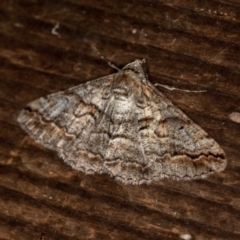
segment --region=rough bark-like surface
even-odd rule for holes
[[[193,239],[240,239],[240,163],[239,159],[240,127],[236,117],[240,111],[239,105],[240,75],[240,6],[238,1],[191,1],[187,0],[159,1],[91,1],[62,0],[58,1],[12,1],[2,0],[0,8],[0,130],[0,230],[2,239],[38,239],[45,234],[45,239],[176,239],[189,233]],[[225,151],[228,161],[227,170],[210,176],[203,180],[183,181],[163,180],[147,185],[133,186],[120,183],[104,175],[88,175],[74,170],[68,166],[54,153],[37,144],[21,130],[17,122],[17,117],[21,109],[33,100],[116,72],[101,59],[101,55],[119,67],[136,59],[147,59],[150,83],[160,83],[178,89],[194,90],[192,92],[172,91],[158,87],[168,98],[211,136]],[[206,91],[195,93],[196,89]]]

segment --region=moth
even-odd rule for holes
[[[146,70],[146,62],[144,59],[131,62],[116,73],[96,79],[69,89],[42,97],[30,103],[20,113],[17,120],[21,127],[25,131],[37,142],[49,149],[56,151],[58,155],[62,159],[74,169],[89,174],[108,174],[116,180],[126,184],[142,184],[160,180],[164,178],[183,179],[188,180],[202,178],[214,172],[219,172],[225,169],[227,162],[224,152],[218,144],[200,127],[189,118],[149,82]]]

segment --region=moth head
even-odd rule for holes
[[[141,85],[147,82],[146,65],[146,61],[145,59],[141,60],[138,59],[133,62],[128,64],[121,70],[115,75],[114,80],[111,87],[112,94],[114,94],[115,98],[116,99],[120,100],[124,100],[126,101],[132,98],[139,98],[139,95],[141,95]]]
[[[141,82],[144,83],[148,80],[147,69],[146,61],[145,59],[139,60],[141,59],[136,59],[135,61],[130,63],[123,67],[122,71],[128,72],[132,73],[133,77],[135,74],[137,78],[140,79]]]

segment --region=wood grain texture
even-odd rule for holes
[[[229,118],[230,114],[240,112],[239,104],[240,76],[240,6],[238,1],[226,1],[222,0],[208,1],[173,0],[169,1],[105,1],[80,1],[74,0],[44,1],[32,0],[12,1],[2,0],[0,8],[0,177],[0,239],[39,239],[43,232],[46,240],[53,239],[179,239],[182,234],[190,233],[193,239],[240,239],[240,162],[239,158],[240,134],[240,125]],[[207,91],[202,93],[175,91],[170,91],[163,88],[159,89],[221,145],[226,153],[228,165],[226,170],[205,180],[198,180],[189,182],[165,180],[150,185],[136,186],[123,185],[104,175],[96,175],[90,176],[73,170],[54,154],[35,143],[21,130],[16,121],[19,112],[27,103],[44,95],[62,90],[114,72],[100,56],[102,55],[120,67],[138,58],[146,58],[148,63],[151,83],[159,83],[182,89]],[[58,22],[60,27],[56,31],[61,35],[54,35],[51,31]]]

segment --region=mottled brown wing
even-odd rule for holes
[[[219,172],[225,169],[227,162],[224,151],[220,147],[213,139],[209,137],[207,133],[190,119],[178,108],[160,92],[149,82],[144,86],[143,91],[142,104],[139,104],[138,111],[139,134],[140,134],[145,155],[148,162],[152,162],[152,171],[149,172],[149,178],[156,181],[164,177],[171,177],[177,179],[187,179],[204,177],[213,172]]]
[[[116,74],[111,75],[88,82],[58,93],[51,94],[45,97],[42,97],[28,104],[26,108],[22,110],[17,120],[22,128],[24,130],[35,140],[47,148],[56,151],[63,160],[77,170],[86,171],[87,173],[102,172],[103,160],[99,148],[104,146],[104,139],[100,139],[100,135],[94,141],[90,142],[91,133],[96,130],[97,126],[101,126],[103,121],[107,132],[109,119],[103,111],[107,107],[109,99],[109,89]]]

